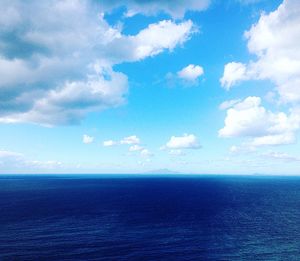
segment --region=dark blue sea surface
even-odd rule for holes
[[[156,260],[300,260],[300,177],[266,177],[180,176],[160,177],[140,176],[94,176],[88,175],[74,176],[0,176],[0,260]]]

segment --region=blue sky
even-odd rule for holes
[[[228,1],[192,0],[171,2],[162,0],[142,1],[137,0],[109,1],[27,1],[3,1],[0,8],[1,15],[0,22],[0,173],[140,173],[164,169],[185,173],[250,174],[254,173],[273,174],[300,174],[299,128],[300,123],[300,4],[297,0],[266,1],[236,0]]]

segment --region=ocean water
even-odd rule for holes
[[[159,260],[300,260],[300,177],[269,177],[177,176],[151,176],[133,177],[115,176],[74,176],[26,176],[0,176],[0,260]]]

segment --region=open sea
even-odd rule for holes
[[[140,176],[110,175],[12,175],[1,175],[0,180],[0,260],[155,260],[300,260],[300,177],[226,176],[173,176],[144,175]]]

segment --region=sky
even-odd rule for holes
[[[300,175],[300,147],[299,143],[300,121],[300,2],[296,0],[188,0],[184,1],[152,0],[81,0],[41,1],[1,0],[0,10],[0,173],[125,173],[174,172],[196,174],[266,174]]]

